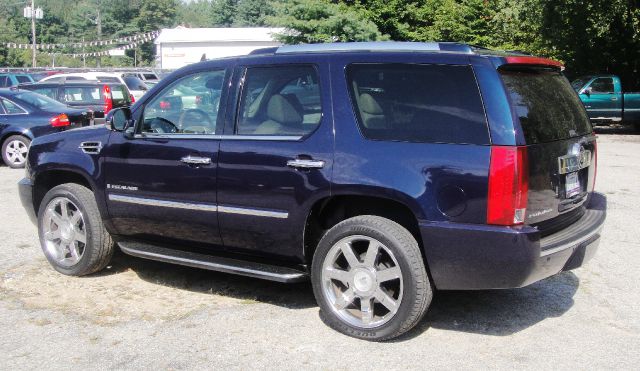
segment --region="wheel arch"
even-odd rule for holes
[[[405,200],[376,193],[363,194],[359,193],[346,193],[342,194],[336,194],[317,200],[310,209],[305,225],[304,238],[304,258],[306,264],[310,264],[319,241],[326,231],[343,220],[360,215],[374,215],[384,217],[398,223],[409,231],[414,237],[421,248],[423,259],[427,266],[424,251],[424,247],[419,227],[418,220],[424,218],[420,208],[411,204]]]
[[[61,184],[70,183],[78,184],[86,187],[92,191],[96,191],[95,184],[91,181],[89,176],[76,169],[57,169],[54,168],[42,170],[33,176],[33,206],[37,216],[40,205],[46,193],[52,188]]]
[[[6,129],[8,130],[3,131],[1,135],[0,136],[0,146],[2,146],[7,138],[11,136],[16,135],[22,136],[32,141],[34,138],[34,136],[30,129],[10,128]]]

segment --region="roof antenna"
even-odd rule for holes
[[[206,55],[206,53],[203,53],[200,60],[202,63],[202,61],[206,61],[207,60]]]

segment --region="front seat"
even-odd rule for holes
[[[388,129],[388,124],[385,115],[381,106],[371,94],[363,93],[358,100],[359,108],[364,127],[368,129],[378,130],[383,129]]]
[[[304,130],[302,126],[303,120],[302,113],[297,110],[286,98],[279,94],[271,96],[267,106],[267,120],[260,124],[256,129],[254,134],[259,135],[294,135],[303,134]]]

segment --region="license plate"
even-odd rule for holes
[[[581,192],[581,188],[579,179],[578,172],[575,172],[567,174],[566,179],[565,187],[566,193],[566,197],[569,198]]]

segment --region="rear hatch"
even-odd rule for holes
[[[596,172],[596,138],[585,110],[579,98],[559,68],[510,65],[504,65],[499,71],[510,98],[513,114],[520,123],[516,135],[520,138],[524,138],[528,165],[528,187],[526,213],[524,223],[538,227],[544,236],[555,232],[566,227],[579,219],[584,212],[584,206],[593,190]]]

